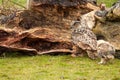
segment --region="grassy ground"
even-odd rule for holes
[[[97,0],[99,5],[101,2],[105,3],[107,7],[111,7],[114,2],[119,1],[117,0]]]
[[[4,6],[8,8],[13,8],[13,6],[19,8],[20,8],[26,7],[26,4],[27,0],[3,0],[5,2]],[[2,0],[1,0],[0,1],[0,7],[2,3]],[[14,4],[15,3],[17,4]],[[21,6],[18,6],[19,5]]]
[[[90,58],[82,57],[84,58],[77,57],[79,58],[73,58],[69,56],[71,55],[53,56],[48,55],[44,55],[42,56],[15,56],[9,57],[11,56],[4,58],[0,58],[0,80],[120,80],[120,68],[119,63],[120,65],[120,60],[116,59],[114,61],[112,64],[103,65],[99,65],[97,64],[99,60],[94,61],[89,59]],[[99,4],[100,2],[104,2],[107,3],[107,6],[111,6],[112,3],[116,1],[117,0],[98,0]],[[25,0],[13,0],[16,1],[20,1],[19,3],[26,5],[25,4]]]
[[[95,61],[85,57],[81,58],[80,57],[76,58],[72,58],[72,57],[68,55],[56,56],[44,55],[42,56],[36,56],[30,57],[32,56],[13,57],[1,58],[0,61],[0,80],[120,80],[120,65],[119,67],[120,62],[117,58],[116,60],[115,58],[114,63],[113,63],[105,65],[98,65],[98,60]]]
[[[11,1],[24,5],[27,1],[28,0],[10,0]],[[7,2],[9,2],[9,0],[4,0],[3,1]],[[1,0],[0,1],[1,4],[3,2],[1,1],[3,0]]]

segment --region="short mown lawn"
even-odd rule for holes
[[[69,55],[59,55],[55,56],[51,55],[43,55],[41,56],[8,56],[4,58],[0,58],[0,80],[120,80],[120,60],[117,59],[113,60],[113,62],[106,65],[98,65],[99,60],[92,60],[87,57],[81,57],[73,58]],[[98,0],[98,4],[99,3],[103,2],[107,4],[108,7],[110,7],[113,3],[117,1],[118,0]],[[25,5],[25,0],[14,0],[12,1],[17,1],[22,4]]]
[[[120,60],[116,59],[111,63],[109,63],[106,65],[101,65],[97,64],[99,60],[92,60],[86,57],[80,57],[74,58],[69,55],[59,55],[55,56],[51,55],[44,55],[40,56],[23,56],[0,58],[0,80],[120,80],[120,68],[119,63],[120,65]]]

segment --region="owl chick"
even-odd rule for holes
[[[88,29],[90,28],[86,26],[81,26],[81,25],[80,21],[77,21],[73,22],[73,23],[71,27],[72,31],[72,36],[71,34],[72,40],[75,46],[74,47],[76,46],[77,47],[72,50],[76,49],[77,51],[77,52],[72,54],[72,57],[74,55],[75,56],[78,51],[78,47],[79,48],[87,52],[88,56],[92,59],[95,59],[96,57],[97,47],[96,49],[97,45],[97,41],[96,36],[91,30],[92,29]],[[80,52],[79,54],[81,54]]]
[[[99,63],[100,64],[105,64],[111,60],[112,59],[114,59],[115,49],[109,42],[102,40],[98,40],[97,43],[97,49],[98,57],[102,59],[101,60]]]

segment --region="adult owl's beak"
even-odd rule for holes
[[[70,29],[73,29],[73,26],[70,26]]]

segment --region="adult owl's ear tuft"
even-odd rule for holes
[[[74,27],[75,21],[72,21],[70,25],[70,29],[72,29]]]
[[[72,29],[77,27],[80,26],[80,21],[73,21],[71,24],[70,28]]]

